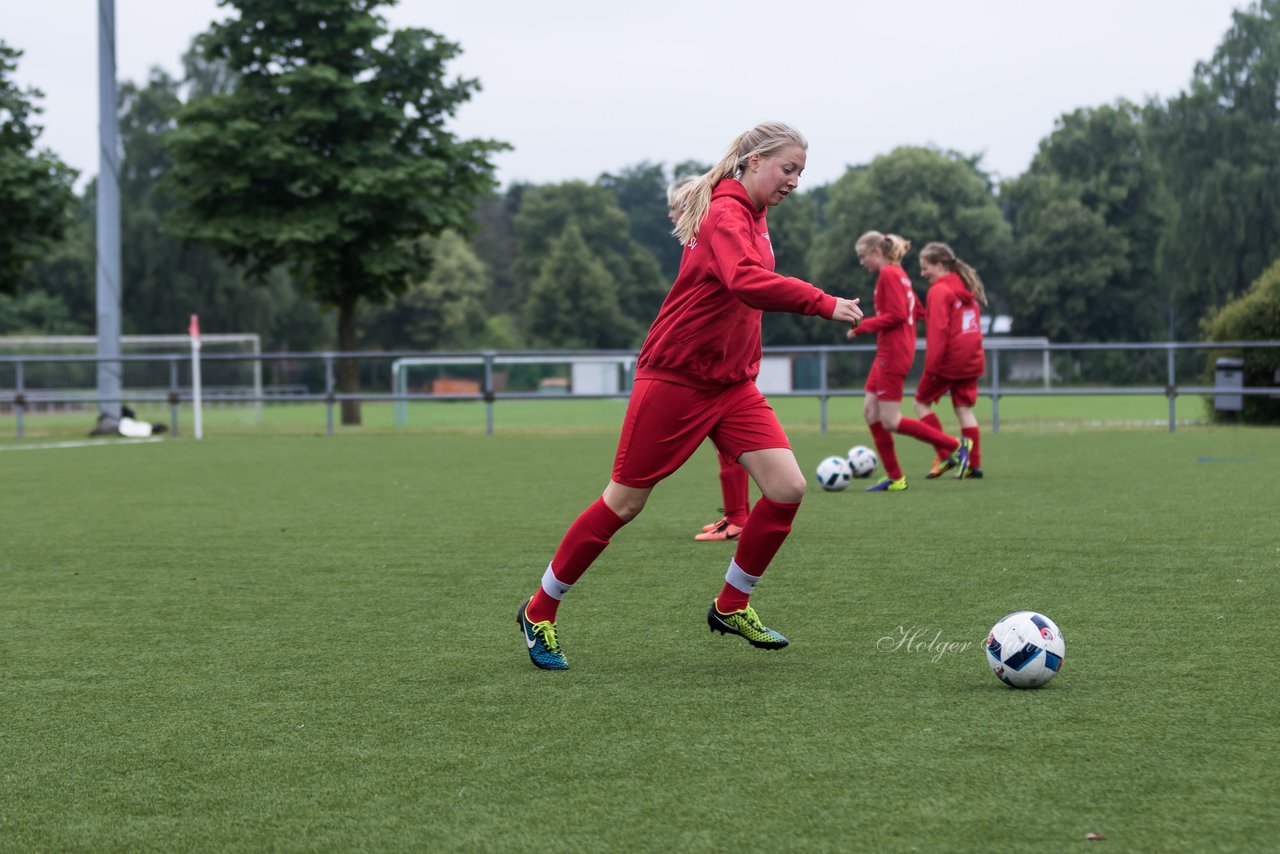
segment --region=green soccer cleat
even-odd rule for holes
[[[928,479],[934,479],[939,477],[955,465],[957,461],[954,459],[954,455],[946,456],[939,454],[936,456],[930,471],[924,476]]]
[[[908,489],[908,485],[905,476],[899,479],[894,480],[886,476],[876,483],[864,490],[868,492],[897,491],[904,491]]]
[[[970,466],[965,472],[963,476],[958,474],[955,476],[958,480],[962,477],[964,479],[983,479],[983,470],[979,467],[974,467]]]
[[[958,469],[955,478],[960,479],[965,478],[970,468],[970,456],[972,451],[973,443],[970,438],[965,437],[961,439],[961,444],[955,455],[958,459]]]
[[[554,623],[547,621],[533,623],[528,619],[526,610],[530,600],[526,600],[519,608],[517,614],[517,621],[525,640],[532,663],[540,669],[549,670],[568,670],[569,666],[558,642]]]
[[[967,446],[964,444],[970,440],[963,438],[959,447],[945,458],[937,460],[927,477],[931,479],[939,477],[951,470],[962,467],[967,459]]]
[[[711,631],[723,634],[735,634],[742,637],[755,647],[766,649],[781,649],[789,644],[788,639],[776,631],[764,626],[753,608],[749,606],[744,609],[725,614],[720,613],[714,603],[708,611],[707,620]]]

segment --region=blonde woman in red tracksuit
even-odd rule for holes
[[[963,467],[968,450],[967,440],[957,440],[934,427],[916,420],[902,417],[901,409],[906,377],[914,360],[916,341],[916,297],[909,278],[899,263],[910,248],[910,243],[900,236],[872,231],[861,235],[855,246],[862,267],[877,275],[874,297],[875,315],[848,333],[848,337],[864,334],[877,334],[877,350],[865,388],[864,414],[887,475],[865,491],[906,491],[908,485],[896,455],[893,433],[900,432],[932,445],[945,460],[946,468]]]
[[[642,346],[611,476],[603,494],[572,523],[546,569],[535,594],[518,608],[517,621],[534,666],[555,671],[569,668],[555,626],[559,602],[606,547],[614,534],[641,512],[654,486],[679,468],[707,437],[744,467],[763,494],[746,520],[721,590],[707,612],[711,630],[739,635],[758,648],[777,649],[789,644],[781,634],[764,626],[749,602],[751,592],[789,532],[807,484],[775,414],[754,383],[761,359],[761,312],[768,310],[820,316],[856,327],[863,315],[856,301],[835,297],[805,282],[775,274],[764,209],[780,203],[796,186],[807,161],[807,141],[793,127],[766,122],[738,136],[718,164],[680,192],[681,214],[675,230],[684,248],[680,271]],[[619,624],[637,633],[637,648],[661,656],[668,633],[662,620],[654,620],[652,629],[629,616]]]
[[[749,513],[749,483],[747,471],[735,460],[718,449],[719,477],[722,493],[722,516],[717,520],[702,526],[700,532],[695,535],[695,541],[732,541],[738,539]],[[678,226],[681,209],[679,203],[679,192],[686,186],[696,180],[696,176],[687,176],[674,181],[668,188],[668,214],[674,228]]]
[[[915,395],[914,408],[921,421],[941,431],[941,423],[931,407],[949,392],[964,437],[970,442],[969,454],[954,477],[961,478],[982,478],[979,425],[973,410],[977,399],[978,379],[986,373],[980,307],[987,302],[983,282],[972,267],[959,259],[946,243],[932,242],[925,246],[920,255],[921,274],[931,283],[926,298],[926,363]],[[945,470],[940,457],[927,477],[939,477]]]

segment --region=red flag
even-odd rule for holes
[[[192,313],[188,332],[191,337],[198,340],[200,337],[200,333],[198,315]]]

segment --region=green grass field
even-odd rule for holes
[[[560,850],[1057,851],[1100,844],[1114,851],[1273,851],[1280,832],[1274,637],[1280,589],[1280,442],[1272,429],[1077,429],[1048,414],[1007,415],[1007,430],[984,436],[984,481],[923,480],[929,449],[899,440],[912,488],[902,495],[810,492],[790,538],[753,599],[764,618],[793,639],[790,649],[767,653],[707,631],[704,610],[720,587],[730,548],[691,540],[720,502],[713,455],[706,449],[664,485],[567,598],[558,624],[573,670],[546,674],[531,667],[514,623],[515,606],[531,592],[566,526],[607,480],[621,408],[605,406],[546,428],[500,422],[493,438],[474,422],[399,430],[376,423],[331,439],[291,428],[223,431],[212,417],[207,440],[22,450],[6,436],[0,456],[4,528],[0,567],[0,849],[8,851]],[[1059,623],[1067,641],[1066,669],[1045,689],[1019,693],[995,680],[980,645],[998,617],[1022,608],[1041,610]],[[869,439],[846,399],[823,437],[812,400],[779,405],[803,467]],[[1156,399],[1152,416],[1109,413],[1102,421],[1160,420],[1168,405]],[[322,408],[304,429],[323,434]]]

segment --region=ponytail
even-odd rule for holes
[[[947,244],[939,242],[930,242],[921,252],[921,260],[933,264],[940,264],[949,271],[957,274],[970,292],[974,294],[983,305],[987,305],[984,283],[974,268],[957,257],[952,249]]]
[[[678,199],[680,192],[690,184],[697,180],[695,176],[686,175],[675,180],[668,186],[667,195],[668,207],[678,209]]]
[[[735,139],[719,162],[704,174],[675,190],[673,205],[681,212],[672,232],[683,246],[693,240],[709,208],[713,189],[722,179],[736,177],[739,172],[739,160],[738,151],[744,134]]]
[[[885,234],[878,231],[869,231],[859,237],[855,245],[856,250],[860,255],[879,249],[888,264],[899,264],[911,248],[911,242],[896,234]]]
[[[798,145],[807,150],[807,141],[795,128],[780,122],[765,122],[737,136],[729,146],[719,162],[706,173],[675,189],[670,198],[672,205],[681,211],[672,232],[684,246],[695,238],[710,206],[712,191],[721,180],[740,176],[749,158],[755,154],[767,156],[789,145]]]
[[[965,262],[957,258],[953,268],[965,284],[967,289],[976,296],[983,306],[988,305],[984,284],[974,268]]]
[[[882,247],[882,251],[886,259],[892,264],[899,264],[911,248],[911,242],[900,236],[895,234],[886,234],[884,240]]]

